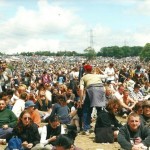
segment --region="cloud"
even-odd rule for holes
[[[93,40],[93,45],[96,51],[99,51],[101,47],[108,46],[113,46],[115,45],[122,46],[126,44],[130,46],[139,45],[145,45],[149,38],[148,34],[150,31],[148,28],[145,28],[144,24],[140,24],[140,26],[136,27],[136,31],[130,28],[116,29],[114,30],[111,25],[112,24],[105,25],[100,21],[95,24],[90,28],[88,23],[82,18],[78,12],[81,8],[77,9],[66,8],[61,5],[61,3],[53,3],[49,4],[47,0],[39,0],[36,9],[28,9],[23,6],[19,6],[16,13],[11,18],[3,20],[3,21],[0,25],[0,42],[1,52],[9,53],[13,53],[27,51],[32,51],[32,52],[44,50],[48,50],[56,52],[62,50],[69,50],[74,51],[81,52],[92,44],[89,42]],[[140,2],[140,0],[126,0],[128,1],[120,0],[112,0],[108,2],[113,2],[121,4],[131,4],[130,10],[132,10],[129,15],[134,15],[133,10],[135,12],[139,12],[139,9],[144,15],[144,11],[147,12],[149,7],[147,0]],[[90,31],[92,28],[92,36]],[[134,3],[136,5],[131,5]],[[126,10],[129,11],[129,9]]]
[[[136,6],[134,11],[138,14],[141,14],[150,16],[150,1],[148,0],[142,0],[144,1],[140,1],[137,5],[137,8]]]
[[[75,27],[77,22],[79,23],[80,18],[79,20],[74,13],[70,10],[62,8],[62,7],[50,5],[45,1],[43,1],[43,0],[38,2],[38,10],[29,10],[22,6],[18,8],[16,15],[12,18],[8,20],[7,20],[2,24],[0,24],[0,28],[1,50],[3,51],[7,51],[12,45],[11,49],[20,52],[28,49],[36,51],[42,49],[40,50],[46,49],[46,46],[48,46],[47,49],[52,49],[56,51],[57,51],[62,47],[58,46],[59,42],[57,42],[62,40],[62,37],[65,38],[65,36],[71,34],[71,31],[74,25]],[[5,36],[5,41],[4,39]],[[55,38],[57,37],[58,39]],[[17,42],[14,41],[16,40]]]

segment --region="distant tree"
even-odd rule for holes
[[[122,52],[124,55],[121,57],[127,57],[131,56],[131,47],[127,46],[124,46],[120,48]]]
[[[135,46],[131,47],[131,55],[129,56],[139,56],[143,48],[144,47],[138,46]]]
[[[150,43],[147,43],[142,50],[140,56],[140,58],[145,60],[146,61],[150,61]]]
[[[85,57],[89,60],[94,59],[96,57],[96,53],[94,49],[91,47],[89,47],[84,50],[85,54]]]

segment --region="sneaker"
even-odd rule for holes
[[[90,135],[90,134],[89,130],[85,131],[81,131],[83,132],[80,134],[84,135],[88,135],[86,136]]]
[[[94,131],[95,130],[91,129],[90,128],[89,133],[93,133]]]
[[[86,130],[85,135],[89,136],[91,134],[89,133],[91,132],[87,131]]]

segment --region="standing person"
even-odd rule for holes
[[[142,126],[140,121],[140,117],[139,115],[135,113],[131,113],[128,117],[127,124],[126,124],[121,128],[120,128],[118,136],[118,143],[120,144],[121,148],[125,149],[126,150],[138,150],[145,149],[150,146],[150,129],[147,127]]]
[[[92,74],[92,66],[90,65],[86,65],[84,66],[85,74],[81,79],[80,82],[80,99],[81,105],[83,102],[83,129],[87,135],[88,133],[89,135],[89,130],[91,127],[90,128],[91,118],[92,108],[95,107],[96,107],[98,113],[106,106],[105,93],[103,84],[101,79],[107,77],[107,75],[97,74]],[[84,97],[84,88],[85,90],[85,100]],[[84,103],[83,101],[84,99]]]
[[[75,92],[75,90],[77,86],[78,82],[79,72],[77,68],[78,67],[74,67],[70,73],[69,75],[70,79],[69,88],[71,88],[73,92],[74,94]]]
[[[14,113],[10,110],[6,108],[6,102],[2,99],[0,99],[0,138],[2,139],[6,139],[9,134],[10,134],[17,123],[17,118]]]
[[[84,71],[84,65],[87,63],[82,63],[82,64],[79,69],[79,73],[78,80],[80,83],[80,79],[83,77]]]
[[[34,123],[33,122],[29,113],[29,112],[25,110],[26,111],[23,111],[20,115],[19,120],[15,128],[14,128],[12,136],[18,136],[18,138],[20,138],[22,142],[22,147],[26,150],[32,149],[36,144],[40,143],[40,136],[39,134],[37,125]]]

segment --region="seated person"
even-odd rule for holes
[[[0,139],[6,139],[9,134],[11,134],[11,133],[13,129],[17,123],[17,118],[13,112],[9,109],[6,108],[6,104],[5,100],[1,99],[0,100]]]
[[[80,132],[80,126],[79,121],[78,110],[77,106],[78,108],[77,103],[72,102],[72,105],[70,113],[73,114],[71,120],[70,124],[73,125],[75,125],[77,127],[77,131]]]
[[[56,142],[56,146],[54,146],[52,150],[82,150],[82,149],[75,146],[73,141],[71,141],[73,140],[68,137],[64,135],[60,135],[57,140]]]
[[[52,106],[52,105],[50,101],[46,98],[45,91],[44,90],[40,90],[38,96],[39,96],[36,103],[34,104],[36,104],[35,107],[36,108],[37,108],[39,112],[43,122],[44,120],[45,122],[45,120],[49,115],[50,117],[51,112],[52,108],[51,110]]]
[[[150,131],[148,127],[144,127],[142,124],[141,126],[140,117],[139,115],[135,113],[131,113],[128,117],[127,124],[126,124],[122,127],[120,128],[118,136],[118,142],[120,145],[122,149],[129,150],[140,150],[144,148],[145,149],[150,146]]]
[[[137,102],[134,107],[133,110],[133,111],[139,115],[143,114],[143,106],[142,108],[143,102],[141,101],[139,102]]]
[[[119,102],[121,106],[122,107],[128,110],[128,111],[132,111],[132,107],[129,106],[125,104],[123,100],[123,95],[124,97],[123,93],[125,89],[124,85],[122,84],[120,85],[119,85],[118,89],[114,94],[114,95]]]
[[[49,118],[48,124],[46,126],[40,127],[41,129],[39,130],[40,132],[41,137],[40,144],[39,144],[34,148],[35,150],[40,149],[48,150],[52,148],[52,146],[56,144],[57,135],[58,137],[61,133],[61,125],[59,119],[60,118],[56,115],[52,116],[52,114]]]
[[[133,108],[137,102],[132,99],[129,95],[129,91],[128,90],[124,90],[123,95],[123,102],[132,109],[133,109]],[[126,118],[127,116],[131,111],[131,110],[124,108],[121,109],[121,114],[123,118]]]
[[[136,101],[143,101],[144,99],[144,97],[141,91],[140,92],[140,88],[141,88],[139,84],[135,84],[134,86],[134,90],[133,91],[132,90],[130,94],[131,98],[132,98]]]
[[[58,136],[56,141],[56,145],[54,146],[52,150],[60,150],[58,149],[63,150],[83,150],[79,148],[74,145],[74,142],[77,135],[77,131],[75,126],[69,125],[68,124],[67,129],[68,130],[67,134],[61,135]]]
[[[39,113],[37,109],[34,108],[35,104],[34,105],[33,101],[29,100],[25,102],[25,108],[29,113],[33,122],[36,124],[37,124],[38,128],[39,127],[41,122],[41,118]]]
[[[12,138],[10,137],[12,136],[16,136],[21,139],[22,143],[22,148],[26,150],[31,149],[37,144],[40,143],[40,136],[39,134],[37,125],[34,123],[33,122],[30,115],[28,111],[24,110],[26,111],[23,111],[20,115],[19,120],[15,128],[14,127],[12,135],[8,138]],[[10,139],[6,139],[8,140]]]
[[[143,114],[140,115],[141,121],[141,123],[145,126],[150,127],[150,100],[146,100],[148,101],[144,101],[142,105],[143,110]]]
[[[6,104],[6,108],[10,109],[11,111],[12,109],[11,98],[13,94],[13,90],[9,89],[8,88],[6,92],[2,92],[1,95],[2,93],[2,99],[5,100]]]
[[[140,90],[141,90],[141,91],[144,96],[148,96],[149,95],[150,97],[150,83],[148,81],[144,83],[144,87],[143,85]]]
[[[128,75],[125,81],[126,85],[126,87],[129,91],[133,91],[135,83],[132,79],[133,78],[129,75]]]
[[[65,98],[68,104],[73,101],[74,101],[75,97],[75,95],[72,90],[71,88],[67,88],[66,94],[65,92],[64,94]]]
[[[13,106],[17,99],[18,101],[19,98],[21,93],[22,93],[26,92],[27,88],[27,86],[23,84],[20,84],[18,88],[17,87],[11,99],[11,102]]]
[[[115,113],[117,113],[120,106],[120,105],[118,100],[109,100],[106,106],[106,110],[105,110],[100,113],[99,114],[96,121],[95,128],[95,141],[98,143],[104,143],[111,142],[111,143],[116,139],[117,139],[118,134],[119,130],[120,127],[122,126],[116,118],[115,115]],[[108,132],[108,136],[112,138],[111,139],[107,139],[107,134]]]
[[[71,120],[70,111],[69,106],[68,108],[66,100],[64,96],[60,94],[61,95],[58,95],[57,99],[57,103],[55,103],[52,110],[51,115],[58,115],[60,119],[60,122],[64,124],[69,124]]]
[[[20,94],[19,99],[18,98],[12,108],[12,110],[17,117],[18,119],[21,113],[25,108],[25,102],[27,99],[27,94],[28,93],[24,92]]]

